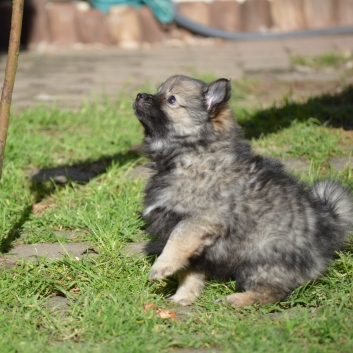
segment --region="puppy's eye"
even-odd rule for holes
[[[173,106],[176,102],[176,100],[174,96],[171,96],[167,98],[168,103],[172,104]]]

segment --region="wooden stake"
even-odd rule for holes
[[[13,90],[18,63],[18,59],[23,15],[24,0],[13,0],[12,13],[11,26],[9,44],[5,75],[0,104],[0,180],[2,175],[3,162],[6,143],[7,134]]]

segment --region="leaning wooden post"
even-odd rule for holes
[[[20,43],[23,13],[24,4],[24,0],[13,0],[12,11],[11,26],[8,52],[5,75],[0,104],[0,179],[1,179],[6,142],[9,119],[12,96],[18,62],[18,58]]]

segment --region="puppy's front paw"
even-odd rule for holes
[[[157,259],[157,261],[152,267],[149,274],[149,280],[158,280],[163,279],[173,274],[175,271],[169,264],[164,262],[159,262]]]
[[[177,293],[168,298],[168,300],[169,300],[182,306],[187,306],[192,304],[192,302],[194,302],[196,298],[194,294],[191,293],[183,294],[182,295]]]

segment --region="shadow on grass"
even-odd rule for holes
[[[39,202],[57,190],[57,188],[71,183],[72,182],[84,184],[88,182],[92,179],[106,172],[112,164],[117,163],[121,166],[136,160],[141,157],[135,152],[130,152],[126,154],[121,153],[111,156],[105,156],[96,161],[89,160],[66,166],[38,169],[34,171],[31,176],[31,191],[35,198],[35,203]]]
[[[106,172],[112,164],[117,163],[122,166],[141,157],[135,152],[124,154],[118,154],[111,156],[105,156],[95,161],[89,160],[68,166],[39,169],[34,172],[31,177],[31,184],[30,188],[31,192],[34,197],[34,203],[38,203],[48,197],[59,189],[72,182],[84,184],[89,182],[92,179]],[[20,217],[0,243],[0,253],[7,253],[11,248],[12,242],[20,237],[23,226],[29,219],[33,211],[33,205],[27,205],[24,209]]]
[[[27,205],[24,209],[20,217],[16,223],[14,224],[5,237],[1,240],[0,245],[0,253],[5,253],[9,251],[11,249],[13,241],[20,237],[23,225],[28,221],[30,216],[32,212],[32,205]]]
[[[326,94],[308,99],[305,103],[300,103],[292,102],[289,98],[285,98],[283,104],[279,107],[273,106],[267,109],[261,110],[253,114],[246,117],[241,123],[244,129],[247,138],[258,138],[262,135],[266,135],[271,133],[275,133],[279,130],[290,126],[294,120],[300,121],[304,121],[310,118],[314,118],[321,122],[333,127],[341,127],[347,130],[353,130],[353,86],[349,85],[342,92],[334,94]]]

